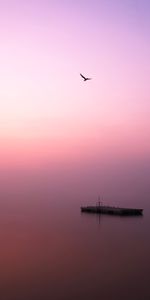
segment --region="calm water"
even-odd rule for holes
[[[133,180],[129,186],[130,178],[126,179],[125,174],[122,182],[117,179],[110,184],[111,178],[101,180],[91,179],[90,172],[80,173],[62,170],[50,172],[47,168],[35,171],[29,170],[24,171],[2,170],[0,178],[1,199],[0,204],[0,291],[1,299],[5,300],[56,299],[81,299],[92,300],[102,299],[110,300],[114,299],[123,300],[130,299],[134,300],[150,299],[150,237],[149,233],[150,225],[149,184],[147,171],[142,182],[139,177],[132,176]],[[95,203],[99,191],[107,198],[106,202],[111,204],[144,207],[144,217],[128,217],[124,218],[109,216],[100,216],[80,214],[80,204]]]

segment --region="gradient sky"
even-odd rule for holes
[[[116,0],[83,0],[77,1],[61,0],[0,0],[0,7],[0,100],[0,133],[1,145],[0,154],[2,158],[1,164],[12,161],[16,162],[19,153],[33,160],[36,150],[37,156],[46,157],[50,156],[60,158],[72,156],[76,159],[79,155],[89,160],[89,157],[106,153],[112,157],[116,155],[141,158],[148,157],[150,149],[150,86],[149,82],[150,74],[150,2],[146,0],[128,0],[124,1]],[[90,82],[83,82],[79,75],[80,72],[93,78]]]

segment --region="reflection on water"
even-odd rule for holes
[[[79,190],[75,189],[77,185],[72,175],[73,182],[71,186],[71,179],[58,177],[53,172],[53,176],[45,170],[34,173],[32,170],[24,172],[3,173],[0,180],[1,195],[0,210],[0,283],[1,299],[11,300],[50,299],[80,299],[93,300],[102,299],[106,300],[121,299],[130,299],[134,300],[149,299],[150,291],[149,285],[150,267],[149,255],[150,251],[149,224],[150,211],[147,202],[143,202],[144,214],[143,218],[125,218],[110,216],[87,215],[80,212],[80,206],[83,202],[90,201],[90,188],[86,189],[85,198],[78,181]],[[137,204],[141,200],[137,198]]]

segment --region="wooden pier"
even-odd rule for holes
[[[135,216],[142,215],[143,213],[143,209],[128,208],[124,208],[108,206],[98,205],[94,205],[96,206],[82,206],[81,208],[81,212],[90,213],[107,214],[111,215],[126,216]]]

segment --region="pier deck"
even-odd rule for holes
[[[98,205],[96,206],[82,206],[81,208],[81,212],[92,213],[107,214],[123,216],[131,216],[142,215],[143,213],[143,209],[127,208],[123,208],[107,206]]]

